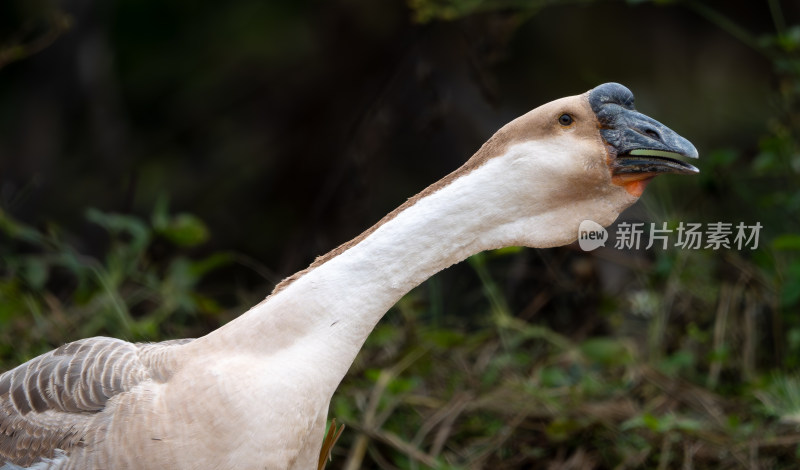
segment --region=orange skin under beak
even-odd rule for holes
[[[649,173],[641,173],[643,174],[638,174],[616,175],[612,176],[612,183],[616,185],[621,186],[630,194],[636,197],[640,197],[649,183],[656,175]]]

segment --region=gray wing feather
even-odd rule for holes
[[[163,381],[169,374],[164,358],[171,346],[183,344],[191,340],[181,340],[152,344],[134,344],[113,338],[97,337],[72,342],[44,354],[0,375],[0,464],[7,463],[25,466],[57,455],[56,450],[60,449],[69,453],[70,449],[87,445],[85,438],[91,418],[103,410],[109,400],[116,395],[129,391],[144,381],[151,380]]]

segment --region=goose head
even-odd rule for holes
[[[608,148],[610,166],[614,183],[625,187],[632,192],[641,194],[646,183],[660,173],[693,174],[700,172],[697,168],[675,157],[698,158],[698,153],[693,144],[656,120],[636,111],[634,107],[634,97],[630,90],[619,84],[609,83],[597,87],[588,93],[588,101],[598,120],[601,136]]]
[[[486,173],[503,182],[492,186],[513,215],[508,221],[497,221],[494,245],[501,246],[511,244],[538,247],[556,246],[570,243],[576,239],[580,223],[584,220],[591,220],[605,226],[611,224],[624,209],[636,202],[652,179],[660,174],[694,174],[700,171],[679,158],[698,158],[698,151],[689,141],[656,120],[635,110],[633,93],[621,84],[607,83],[579,95],[559,99],[543,105],[512,121],[500,129],[466,165],[474,167],[489,165],[496,159],[500,170]]]

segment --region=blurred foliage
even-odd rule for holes
[[[68,242],[69,236],[55,225],[39,231],[0,211],[0,363],[4,370],[44,352],[65,339],[109,335],[135,341],[166,339],[176,333],[169,324],[185,325],[178,330],[182,336],[192,332],[191,324],[206,329],[198,317],[209,316],[213,319],[222,309],[216,300],[199,292],[198,285],[208,273],[231,262],[232,254],[216,253],[195,260],[180,251],[202,244],[208,239],[208,231],[202,221],[189,214],[169,215],[166,199],[161,198],[149,221],[130,215],[105,213],[92,208],[86,211],[87,220],[103,229],[107,237],[103,257],[97,258],[83,254]]]
[[[23,1],[5,1],[0,4],[0,69],[13,62],[22,60],[44,49],[70,28],[71,19],[57,7],[56,2],[45,0],[27,0]]]
[[[707,150],[700,159],[701,174],[691,182],[654,182],[643,201],[655,219],[669,222],[759,221],[763,226],[758,250],[656,250],[623,255],[609,250],[586,254],[569,247],[538,252],[513,248],[473,256],[458,274],[473,280],[457,287],[458,302],[444,302],[453,288],[436,277],[403,298],[374,331],[331,404],[331,415],[348,426],[333,450],[332,468],[437,469],[486,468],[795,468],[800,452],[800,219],[800,24],[788,24],[777,0],[765,1],[774,22],[772,34],[753,33],[724,14],[712,1],[630,1],[626,5],[688,9],[760,54],[773,68],[774,83],[761,139]],[[223,225],[209,228],[198,215],[171,213],[163,196],[148,217],[89,209],[84,217],[99,232],[80,240],[55,224],[31,225],[0,210],[0,368],[9,368],[67,340],[105,334],[137,341],[201,335],[228,319],[227,306],[240,311],[250,305],[207,294],[243,289],[237,280],[213,278],[214,274],[238,259],[230,251],[205,253],[202,248]],[[118,66],[124,83],[129,81],[139,125],[159,134],[169,118],[193,123],[198,109],[215,114],[213,86],[237,89],[242,79],[181,81],[212,57],[216,74],[270,60],[291,67],[313,56],[313,41],[300,6],[235,4],[202,19],[219,22],[233,38],[229,46],[215,45],[200,55],[186,54],[209,24],[176,24],[196,6],[171,3],[165,16],[154,15],[153,4],[123,1],[114,31],[122,44]],[[53,2],[3,3],[0,67],[40,51],[70,24]],[[408,0],[409,12],[417,23],[462,22],[495,14],[514,19],[502,23],[505,38],[545,7],[596,3],[600,1]],[[251,152],[253,142],[232,131],[238,123],[226,121],[212,129],[231,141],[218,151],[225,156]],[[197,152],[205,136],[186,125],[153,158],[170,159],[176,140],[195,138]],[[264,171],[267,163],[247,158],[228,179],[238,183]],[[624,288],[614,290],[599,282],[609,265],[626,270]],[[693,208],[671,206],[670,188],[692,186]],[[262,212],[263,223],[235,220],[263,238],[264,227],[281,228]],[[275,26],[263,32],[238,26],[250,18]],[[177,118],[152,112],[166,98]],[[140,26],[155,17],[165,24],[143,33]],[[172,37],[178,38],[162,56],[157,51]],[[146,165],[143,178],[151,177],[160,171]],[[141,32],[145,46],[130,44]],[[311,95],[315,113],[322,97]],[[522,295],[520,284],[536,286]],[[414,73],[427,77],[421,65]]]
[[[713,278],[698,278],[682,267],[675,276],[695,288],[670,303],[671,322],[649,336],[664,335],[659,345],[666,350],[657,357],[649,356],[642,338],[614,333],[610,336],[566,336],[540,324],[521,321],[507,310],[486,265],[509,255],[477,254],[469,262],[483,283],[488,309],[485,324],[469,330],[446,324],[431,324],[428,310],[435,286],[427,285],[408,294],[376,329],[334,399],[330,413],[349,426],[334,452],[333,468],[500,468],[762,468],[795,468],[800,449],[798,421],[798,377],[790,371],[794,368],[779,363],[781,359],[758,345],[766,311],[754,312],[754,297],[742,286],[722,288],[718,300],[728,311],[720,311],[717,298],[693,295],[702,288],[719,288]],[[650,294],[659,297],[654,304],[659,311],[665,304],[666,280],[652,279]],[[657,318],[649,319],[651,329],[657,328]],[[759,354],[756,367],[750,354]]]

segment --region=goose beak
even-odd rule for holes
[[[698,158],[698,152],[692,143],[658,121],[636,111],[624,110],[618,114],[615,129],[601,129],[601,136],[614,148],[616,156],[611,163],[612,175],[617,177],[632,176],[655,176],[662,173],[685,174],[695,174],[699,172],[696,167],[681,160],[678,158]]]
[[[589,92],[589,100],[600,124],[600,134],[609,148],[611,156],[609,163],[612,175],[617,180],[624,182],[648,179],[663,173],[684,174],[695,174],[700,172],[697,168],[678,158],[698,159],[698,152],[692,143],[661,123],[635,110],[633,106],[633,94],[622,85],[610,83],[598,87]]]

